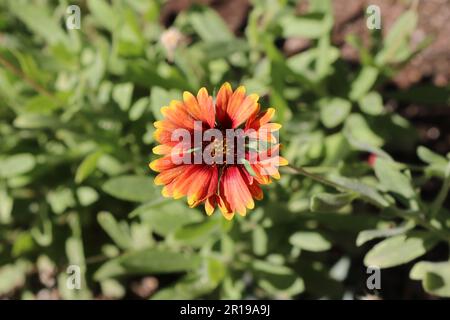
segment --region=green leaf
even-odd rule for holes
[[[204,7],[189,14],[189,20],[196,33],[206,42],[215,42],[228,41],[233,39],[234,37],[228,27],[222,19],[214,10]]]
[[[364,264],[367,266],[376,266],[380,268],[389,268],[407,263],[423,255],[435,245],[438,241],[429,234],[416,232],[418,233],[407,235],[399,235],[383,240],[372,248],[366,255],[364,259]]]
[[[426,173],[431,176],[436,176],[441,178],[445,178],[448,161],[446,158],[420,145],[417,150],[417,154],[420,159],[424,162],[428,164],[426,169]]]
[[[202,42],[196,45],[196,49],[198,49],[205,54],[208,60],[224,59],[228,58],[233,54],[237,52],[245,52],[249,50],[249,45],[247,41],[240,39],[231,39],[233,40],[222,41],[206,42]]]
[[[98,222],[105,231],[118,246],[123,249],[127,249],[131,247],[132,240],[130,236],[128,226],[125,222],[125,224],[118,223],[112,214],[108,212],[103,211],[98,214],[97,217]]]
[[[274,275],[268,274],[258,280],[258,284],[260,287],[273,296],[277,298],[287,298],[292,297],[301,293],[305,290],[304,282],[302,278],[294,274],[288,275]]]
[[[330,249],[332,245],[324,236],[317,232],[307,231],[297,232],[291,235],[289,239],[290,244],[301,249],[308,251],[317,252],[326,251]]]
[[[60,25],[60,23],[57,19],[53,17],[49,7],[44,4],[38,5],[34,3],[28,3],[17,1],[8,1],[10,12],[19,18],[27,27],[33,33],[42,37],[50,44],[54,44],[61,42],[68,44],[67,38]]]
[[[82,206],[88,206],[94,203],[98,200],[99,196],[97,191],[91,187],[83,186],[78,188],[77,189],[76,193],[79,200],[79,201]]]
[[[98,281],[123,275],[152,274],[177,273],[192,270],[198,268],[201,261],[200,256],[195,254],[181,253],[167,249],[159,248],[150,248],[128,253],[124,255],[110,260],[101,266],[94,275],[94,278]]]
[[[149,177],[144,176],[128,175],[116,177],[109,180],[103,185],[102,189],[107,193],[117,198],[124,200],[138,202],[144,202],[154,198],[156,191],[152,179]]]
[[[324,99],[319,102],[320,108],[320,114],[321,120],[325,127],[329,128],[333,128],[337,126],[343,122],[348,116],[351,110],[351,103],[348,101],[341,98],[332,98],[328,99]]]
[[[126,111],[129,109],[131,102],[133,91],[133,87],[134,87],[132,83],[122,83],[124,84],[119,84],[114,87],[113,90],[112,95],[113,99],[119,106],[122,111]]]
[[[21,129],[33,129],[50,128],[54,129],[62,126],[61,122],[56,117],[38,114],[22,114],[15,118],[14,122],[14,126]]]
[[[82,182],[93,173],[96,168],[99,158],[103,155],[103,151],[100,150],[93,153],[92,153],[85,158],[79,166],[76,172],[75,179],[75,181],[78,185]]]
[[[159,249],[153,248],[131,253],[121,258],[119,263],[129,270],[141,273],[168,273],[188,271],[198,267],[200,263],[200,257],[194,254],[181,253],[175,252],[165,249]]]
[[[48,96],[40,95],[38,95],[28,100],[24,107],[25,111],[29,113],[47,114],[51,114],[52,112],[60,107],[60,104],[58,104],[55,98],[52,98]]]
[[[119,282],[113,279],[106,279],[100,283],[101,289],[104,296],[108,298],[115,299],[121,299],[125,296],[126,292],[126,291],[123,285]]]
[[[130,120],[135,121],[139,119],[140,119],[147,109],[149,105],[149,100],[147,97],[143,97],[134,103],[130,110],[129,115]]]
[[[253,251],[255,255],[260,256],[265,255],[267,252],[268,246],[268,242],[269,242],[267,234],[264,228],[260,226],[256,226],[252,233],[252,237]]]
[[[425,290],[429,293],[433,295],[444,297],[450,297],[450,261],[440,262],[433,262],[421,261],[414,265],[410,273],[410,278],[414,280],[422,280],[422,284]]]
[[[13,245],[12,250],[12,256],[16,258],[26,254],[31,251],[35,248],[35,246],[32,235],[28,232],[24,231],[26,232],[21,232],[16,238]]]
[[[385,238],[394,236],[402,234],[414,228],[415,223],[409,222],[398,227],[381,229],[368,230],[364,230],[359,233],[356,240],[356,246],[360,246],[369,241],[379,238]]]
[[[26,277],[26,273],[30,267],[27,262],[22,260],[19,260],[13,264],[7,264],[0,267],[0,295],[4,295],[9,294],[16,288],[22,287],[25,283]]]
[[[10,196],[5,188],[0,187],[0,224],[6,224],[10,223],[12,219],[11,215],[14,201],[12,197]]]
[[[284,38],[296,37],[301,37],[315,39],[320,37],[324,34],[329,31],[332,25],[332,21],[329,19],[324,19],[324,15],[319,13],[312,13],[304,15],[298,17],[293,15],[286,15],[280,19],[280,24],[282,29],[282,33]]]
[[[438,154],[423,146],[419,146],[417,150],[417,156],[424,162],[430,164],[434,164],[446,166],[448,162],[448,160],[444,157]]]
[[[363,141],[360,141],[358,137],[353,136],[353,135],[349,127],[346,127],[343,131],[343,133],[348,142],[351,146],[357,150],[375,154],[376,156],[392,161],[394,161],[390,155],[380,148],[376,146],[370,144]]]
[[[374,116],[382,114],[384,110],[384,107],[382,98],[380,94],[376,92],[371,92],[361,98],[358,102],[360,109],[365,113],[370,115],[374,115]]]
[[[88,1],[87,3],[90,13],[95,17],[94,21],[106,29],[112,32],[114,31],[118,21],[118,17],[111,6],[109,5],[107,1],[103,0],[97,0],[95,1]]]
[[[71,189],[64,187],[60,187],[55,190],[51,190],[47,195],[47,201],[50,205],[53,212],[57,214],[63,213],[67,208],[71,208],[75,206],[76,202]]]
[[[170,300],[177,299],[181,300],[196,299],[212,291],[217,287],[218,283],[225,272],[225,268],[223,264],[214,259],[214,263],[208,262],[205,268],[209,272],[199,272],[191,273],[187,275],[173,285],[158,291],[150,298],[153,300]],[[213,259],[209,258],[210,262]]]
[[[363,97],[371,90],[375,83],[378,77],[379,72],[378,69],[372,66],[364,66],[363,68],[357,76],[353,81],[351,86],[351,90],[349,96],[352,101],[357,101]]]
[[[351,203],[354,199],[358,197],[358,195],[354,193],[347,193],[335,194],[321,193],[315,195],[311,198],[310,209],[314,212],[334,212],[338,211]]]
[[[0,177],[5,178],[9,178],[20,175],[24,174],[32,170],[35,166],[35,159],[33,155],[28,153],[24,153],[20,154],[16,154],[8,157],[0,158]]]
[[[137,216],[139,216],[141,220],[151,225],[153,230],[160,235],[165,236],[173,232],[186,225],[202,221],[204,217],[196,210],[188,208],[186,205],[179,201],[175,201],[163,198],[159,198],[148,203],[142,205],[132,211],[129,215],[130,218]]]
[[[376,147],[380,147],[384,144],[384,140],[370,127],[365,117],[360,114],[353,113],[347,118],[345,123],[344,132],[352,137],[356,140],[361,144],[364,144]]]
[[[180,244],[189,245],[196,247],[200,247],[206,243],[209,239],[214,239],[214,234],[218,237],[220,229],[220,225],[221,219],[216,219],[210,218],[203,222],[195,223],[183,226],[174,233],[174,239],[180,242]]]
[[[404,55],[405,49],[407,53],[409,53],[408,42],[409,38],[412,34],[416,27],[418,19],[418,13],[414,10],[409,10],[404,13],[395,23],[391,28],[387,36],[384,40],[383,50],[378,53],[375,59],[378,65],[389,63],[397,63],[405,60],[408,55]]]
[[[293,270],[285,266],[262,260],[254,260],[252,266],[255,271],[259,286],[270,295],[277,298],[288,298],[294,296],[303,292],[305,286],[302,278],[297,275]]]
[[[154,86],[151,90],[150,101],[150,106],[154,116],[156,120],[162,120],[163,116],[160,110],[163,106],[168,106],[171,100],[181,99],[181,93],[177,90],[167,90],[158,86]]]
[[[330,180],[342,186],[344,190],[353,191],[358,194],[363,198],[368,201],[376,205],[376,206],[387,207],[390,205],[383,196],[374,188],[357,180],[338,176],[330,176]]]
[[[391,162],[380,158],[376,159],[374,167],[375,173],[380,182],[383,187],[390,191],[401,195],[407,199],[414,197],[415,193],[412,187],[410,179],[405,175],[400,172]]]

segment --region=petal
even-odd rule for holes
[[[194,119],[199,120],[208,124],[212,129],[214,126],[214,111],[213,107],[212,98],[210,99],[210,103],[203,104],[199,104],[195,96],[194,96],[189,92],[185,91],[183,94],[183,100],[188,112]],[[207,93],[206,88],[202,88],[199,92],[199,96],[202,97],[202,101],[209,100],[204,97]]]
[[[246,207],[250,209],[254,207],[254,202],[250,192],[244,180],[238,167],[234,166],[226,168],[222,178],[224,187],[224,195],[227,201],[230,203],[232,211],[237,211],[239,214],[244,215],[246,214]]]
[[[214,167],[204,166],[199,171],[195,173],[195,176],[190,186],[187,194],[188,198],[188,205],[192,205],[196,202],[203,200],[209,196],[208,192],[211,179],[213,175]]]
[[[189,166],[187,165],[182,165],[166,170],[165,170],[157,175],[154,180],[155,185],[165,185],[169,184],[182,173],[186,170],[186,166]]]
[[[247,96],[242,102],[237,110],[233,110],[233,113],[229,113],[230,117],[232,120],[232,127],[235,128],[237,127],[241,124],[248,120],[249,117],[256,113],[259,107],[258,106],[258,102],[259,96],[255,94],[254,94]]]
[[[248,187],[252,195],[256,200],[260,200],[263,199],[263,192],[259,185],[256,183],[254,183],[248,186]]]
[[[149,164],[150,169],[151,169],[154,171],[159,172],[172,168],[176,166],[172,161],[170,156],[165,156],[165,157],[157,159],[153,161]]]
[[[199,91],[197,95],[197,100],[201,108],[202,112],[202,116],[204,116],[204,120],[209,124],[210,128],[214,128],[215,122],[215,116],[213,99],[212,97],[208,95],[208,91],[204,87],[199,90]]]
[[[200,170],[201,166],[197,165],[187,165],[181,174],[174,178],[172,182],[166,185],[163,190],[163,195],[171,197],[178,199],[186,195],[188,191],[189,187],[192,182],[196,172]]]
[[[217,196],[215,195],[213,195],[206,199],[205,204],[205,212],[206,212],[208,216],[212,215],[213,211],[214,212],[217,202],[216,198]]]
[[[188,111],[185,105],[180,101],[172,100],[170,106],[161,108],[161,112],[167,121],[173,124],[175,128],[184,128],[190,130],[194,129],[194,123],[195,119]]]
[[[225,123],[227,119],[227,108],[229,100],[233,93],[231,86],[228,82],[225,82],[221,87],[218,92],[216,99],[216,115],[218,122],[223,123]]]
[[[252,128],[253,129],[258,130],[259,128],[267,123],[272,119],[275,114],[275,109],[273,108],[269,108],[265,111],[260,113],[256,116],[250,117],[247,122],[246,125],[246,129]]]

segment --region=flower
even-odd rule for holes
[[[165,119],[155,122],[155,138],[160,144],[153,149],[154,154],[163,155],[149,164],[150,168],[159,173],[155,179],[155,184],[164,186],[162,190],[163,196],[178,199],[185,196],[190,207],[194,207],[204,203],[206,213],[211,216],[217,205],[226,219],[232,219],[236,212],[244,216],[248,209],[254,209],[254,199],[261,200],[263,196],[261,185],[272,183],[272,178],[279,179],[278,166],[287,165],[287,161],[278,154],[280,145],[276,136],[281,125],[270,122],[276,111],[272,108],[260,112],[259,98],[256,94],[246,95],[245,87],[240,86],[234,92],[229,83],[225,83],[220,89],[215,100],[209,94],[205,88],[200,89],[196,97],[188,92],[184,92],[182,101],[173,101],[167,106],[160,108]]]

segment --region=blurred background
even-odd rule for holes
[[[450,220],[448,194],[450,183],[450,40],[450,1],[336,0],[92,0],[86,1],[0,0],[0,298],[13,299],[432,299],[450,297]],[[327,177],[344,187],[339,191],[286,171],[279,181],[264,188],[264,197],[248,215],[228,222],[218,212],[208,218],[201,209],[189,209],[184,200],[164,199],[153,182],[154,173],[147,168],[152,156],[154,121],[161,119],[160,108],[179,98],[184,90],[195,92],[203,85],[213,94],[224,81],[246,85],[247,92],[260,94],[262,108],[275,107],[281,130],[282,155],[293,165]],[[380,283],[375,288],[367,286],[369,264],[381,267]]]

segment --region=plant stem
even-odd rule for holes
[[[2,65],[8,70],[15,75],[23,80],[30,85],[33,89],[39,93],[48,97],[58,102],[60,102],[58,98],[57,98],[38,83],[34,80],[29,77],[20,70],[17,68],[2,56],[0,54],[0,64]]]
[[[301,167],[294,167],[288,164],[287,168],[291,170],[295,173],[301,175],[302,175],[316,181],[328,186],[335,188],[339,190],[343,189],[347,189],[346,188],[321,176],[312,173],[308,171]]]
[[[447,166],[444,179],[440,190],[432,205],[431,206],[431,210],[430,217],[435,218],[442,206],[447,196],[450,189],[450,161]]]

